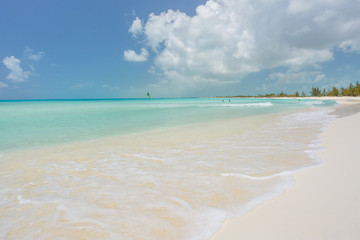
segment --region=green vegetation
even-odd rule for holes
[[[355,83],[357,84],[350,83],[349,87],[347,88],[342,88],[341,87],[340,92],[334,85],[331,90],[326,90],[324,87],[323,91],[319,91],[321,90],[317,87],[312,87],[312,88],[311,92],[310,90],[311,96],[360,96],[360,83],[358,82]]]
[[[311,96],[321,96],[322,95],[321,90],[317,87],[312,87],[311,91],[310,92]]]
[[[322,90],[318,87],[312,87],[311,91],[309,92],[311,97],[312,96],[319,96],[317,97],[324,96],[360,96],[360,83],[356,81],[356,84],[350,83],[348,87],[339,89],[337,89],[334,85],[331,89],[327,90],[324,87]],[[263,97],[267,98],[278,97],[305,97],[307,96],[305,92],[303,91],[300,96],[299,92],[295,92],[294,94],[288,94],[282,91],[281,92],[277,94],[273,93],[263,95],[253,96],[241,96],[243,95],[235,96],[221,96],[218,98],[236,98],[240,97],[242,98],[257,97],[261,98]]]

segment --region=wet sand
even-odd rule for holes
[[[295,175],[296,184],[285,192],[286,193],[261,205],[240,218],[226,220],[221,229],[210,239],[215,240],[225,239],[230,240],[245,239],[249,240],[266,239],[286,240],[318,239],[328,240],[333,239],[344,239],[351,240],[360,239],[360,210],[359,206],[360,198],[360,176],[359,172],[360,166],[360,145],[358,137],[360,133],[360,127],[359,98],[336,98],[341,104],[334,113],[340,116],[330,124],[322,135],[323,150],[318,153],[324,164],[300,172]]]

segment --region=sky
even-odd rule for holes
[[[195,97],[241,95],[253,95],[283,92],[291,93],[305,91],[308,95],[313,85],[322,88],[345,87],[360,80],[360,0],[171,0],[0,0],[0,99],[56,99],[109,98],[144,98],[149,91],[153,97]]]

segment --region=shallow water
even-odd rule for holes
[[[219,99],[163,99],[150,102],[145,100],[36,102],[0,103],[1,143],[0,170],[0,239],[207,239],[219,228],[222,221],[228,216],[239,216],[263,201],[279,194],[293,184],[292,174],[300,169],[318,164],[313,152],[319,148],[318,141],[323,128],[334,118],[330,108],[335,102],[307,101],[303,103],[296,100],[262,100],[242,99],[223,102]]]

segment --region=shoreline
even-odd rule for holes
[[[283,194],[261,204],[243,216],[233,219],[226,219],[221,228],[210,240],[265,239],[338,239],[343,238],[351,240],[360,239],[360,211],[357,206],[360,199],[360,188],[355,185],[360,179],[356,171],[360,166],[356,136],[360,135],[360,127],[356,127],[360,120],[360,98],[333,98],[339,102],[340,106],[335,108],[335,115],[341,116],[332,121],[322,134],[322,145],[325,150],[319,151],[316,155],[321,159],[322,164],[304,170],[294,174],[295,184]]]

